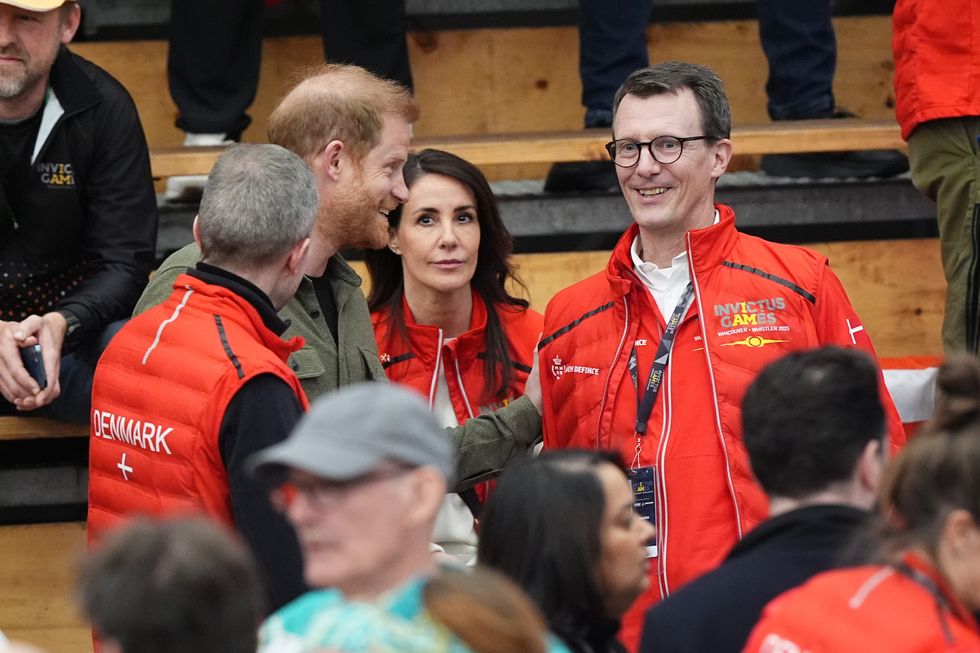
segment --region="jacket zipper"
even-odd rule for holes
[[[670,589],[667,578],[668,532],[668,513],[666,475],[665,471],[666,461],[666,451],[671,431],[672,411],[672,374],[673,366],[668,364],[666,370],[666,393],[663,397],[664,413],[660,438],[656,454],[658,462],[658,480],[656,491],[655,501],[662,500],[662,509],[658,513],[660,517],[656,535],[658,542],[658,576],[661,598],[669,597]],[[660,326],[658,322],[658,331]]]
[[[731,470],[728,451],[725,441],[720,419],[720,412],[717,395],[717,388],[711,360],[711,356],[708,344],[709,337],[702,325],[701,331],[703,348],[712,391],[712,400],[716,426],[716,430],[724,456],[725,462],[726,479],[735,514],[738,539],[740,542],[743,536],[740,509],[737,501],[731,474]],[[705,315],[702,304],[702,298],[698,281],[693,265],[692,245],[690,232],[686,235],[689,271],[695,292],[695,299],[698,305],[698,312],[699,316]]]
[[[434,407],[434,403],[440,370],[442,366],[442,356],[443,332],[440,327],[438,330],[437,355],[432,378],[430,384],[429,402],[430,410]]]
[[[630,320],[628,302],[625,294],[623,300],[625,312],[624,327],[620,342],[613,359],[612,359],[603,389],[597,419],[595,435],[595,445],[597,449],[602,447],[600,442],[601,426],[608,393],[609,384],[613,374],[614,369],[621,353],[629,331]]]
[[[453,361],[457,381],[462,395],[470,418],[476,417],[475,416],[472,406],[465,389],[458,363],[458,355]]]

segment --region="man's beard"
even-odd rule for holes
[[[335,192],[321,223],[330,231],[339,248],[353,248],[380,249],[385,247],[388,242],[387,226],[382,222],[378,210],[380,204],[366,193],[360,179],[347,191]]]
[[[44,53],[39,57],[32,58],[21,48],[15,45],[11,45],[0,51],[4,55],[17,57],[21,60],[20,65],[10,64],[0,67],[0,71],[6,69],[6,73],[0,73],[0,99],[8,100],[20,97],[45,78],[58,53],[57,47],[49,53]]]
[[[20,96],[31,83],[36,81],[36,77],[31,75],[31,71],[27,66],[26,62],[21,61],[19,66],[16,64],[5,64],[6,72],[0,73],[0,99],[12,99]],[[15,56],[19,56],[23,58],[24,54],[16,49],[11,53]]]

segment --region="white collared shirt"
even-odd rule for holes
[[[670,267],[659,268],[655,263],[642,261],[640,240],[638,235],[634,240],[630,249],[634,270],[652,295],[664,320],[668,320],[679,302],[688,284],[691,280],[686,250],[673,257]],[[715,209],[713,225],[720,221],[720,213]]]

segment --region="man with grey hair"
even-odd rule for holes
[[[470,651],[426,610],[429,580],[440,571],[429,549],[429,538],[447,487],[455,475],[454,450],[449,434],[439,425],[423,398],[404,386],[364,383],[343,388],[317,401],[287,440],[259,453],[251,460],[259,477],[272,488],[273,501],[297,531],[304,557],[306,582],[315,589],[272,615],[261,628],[259,653],[300,653],[304,651]],[[543,643],[539,650],[557,651],[565,649]]]
[[[174,282],[172,294],[164,303],[132,319],[111,342],[95,371],[90,446],[89,540],[95,542],[120,521],[136,513],[161,514],[199,512],[241,532],[260,564],[273,608],[291,599],[304,590],[298,546],[290,526],[273,510],[264,491],[244,471],[244,460],[256,451],[284,439],[306,409],[308,401],[287,360],[303,343],[302,338],[281,339],[287,325],[276,313],[293,295],[305,272],[318,201],[314,175],[298,156],[276,145],[238,145],[221,155],[210,175],[193,231],[203,259]]]

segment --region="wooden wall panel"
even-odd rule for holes
[[[582,127],[581,87],[578,75],[578,36],[575,27],[464,30],[410,33],[409,46],[417,95],[424,112],[415,130],[419,136],[518,131],[575,129]],[[651,62],[677,58],[707,64],[715,68],[726,82],[736,124],[767,122],[764,87],[767,71],[755,21],[724,21],[703,23],[672,23],[652,26],[648,33]],[[872,118],[891,118],[890,18],[886,17],[851,17],[835,20],[839,45],[838,72],[835,83],[837,102]],[[73,48],[108,69],[128,87],[136,99],[152,147],[179,145],[183,135],[173,126],[176,110],[169,96],[166,78],[166,43],[162,41],[79,43]],[[251,112],[254,122],[245,135],[246,140],[264,142],[268,115],[289,79],[300,70],[322,60],[322,46],[317,36],[266,38],[259,91]]]
[[[879,356],[942,355],[940,331],[944,306],[945,288],[937,239],[900,240],[821,243],[807,245],[829,257],[832,268],[841,280],[858,314],[871,337]],[[604,268],[609,258],[609,252],[564,252],[514,255],[514,259],[528,288],[532,307],[543,312],[550,298],[558,291]],[[908,274],[908,261],[915,261],[915,275]],[[367,278],[362,263],[355,263],[358,273]]]

